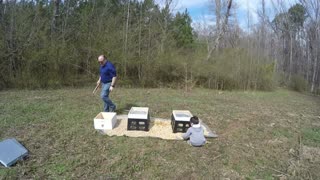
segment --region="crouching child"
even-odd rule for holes
[[[191,145],[197,147],[203,146],[206,142],[206,140],[204,136],[204,130],[201,126],[199,122],[199,120],[197,116],[194,116],[190,118],[191,127],[189,128],[188,129],[186,133],[182,136],[184,140],[189,140],[186,142]]]

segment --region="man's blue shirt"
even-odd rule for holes
[[[106,65],[100,66],[100,72],[101,82],[106,83],[111,82],[113,77],[116,77],[116,70],[113,64],[108,60],[107,61],[105,64]]]

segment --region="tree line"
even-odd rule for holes
[[[265,11],[264,0],[261,0],[261,7],[259,13],[259,22],[255,24],[251,21],[250,13],[248,13],[248,29],[243,31],[236,16],[237,10],[235,2],[220,0],[210,1],[210,9],[215,16],[215,24],[205,23],[197,23],[192,26],[192,20],[187,10],[180,12],[175,12],[173,0],[167,0],[161,7],[152,0],[139,1],[133,0],[40,0],[0,1],[0,89],[11,88],[57,88],[65,86],[81,86],[94,83],[98,76],[97,56],[104,53],[116,66],[119,80],[117,85],[133,87],[170,87],[191,89],[196,86],[215,89],[270,90],[279,85],[289,86],[297,90],[319,91],[320,85],[318,56],[319,58],[319,12],[315,9],[320,6],[317,0],[305,1],[300,2],[285,9],[283,4],[273,3],[276,16],[270,20]]]

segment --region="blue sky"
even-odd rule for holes
[[[173,0],[171,7],[173,8],[173,11],[183,11],[187,8],[189,13],[192,18],[194,25],[197,23],[201,23],[214,24],[214,12],[212,8],[212,4],[215,0]],[[261,0],[233,0],[233,4],[236,8],[236,14],[238,21],[240,25],[243,29],[247,28],[247,15],[249,11],[252,24],[257,23],[258,19],[258,15],[257,13],[260,8],[261,10]],[[278,8],[280,6],[273,6],[279,2],[284,4],[287,8],[296,3],[298,0],[265,0],[266,12],[267,16],[271,21],[273,19],[275,14],[274,7]],[[154,0],[160,4],[164,4],[165,0]]]

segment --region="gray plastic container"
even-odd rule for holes
[[[14,138],[10,138],[12,139],[7,139],[5,140],[0,142],[0,163],[1,163],[6,167],[8,167],[14,164],[19,160],[22,159],[28,155],[28,150],[22,145]]]

